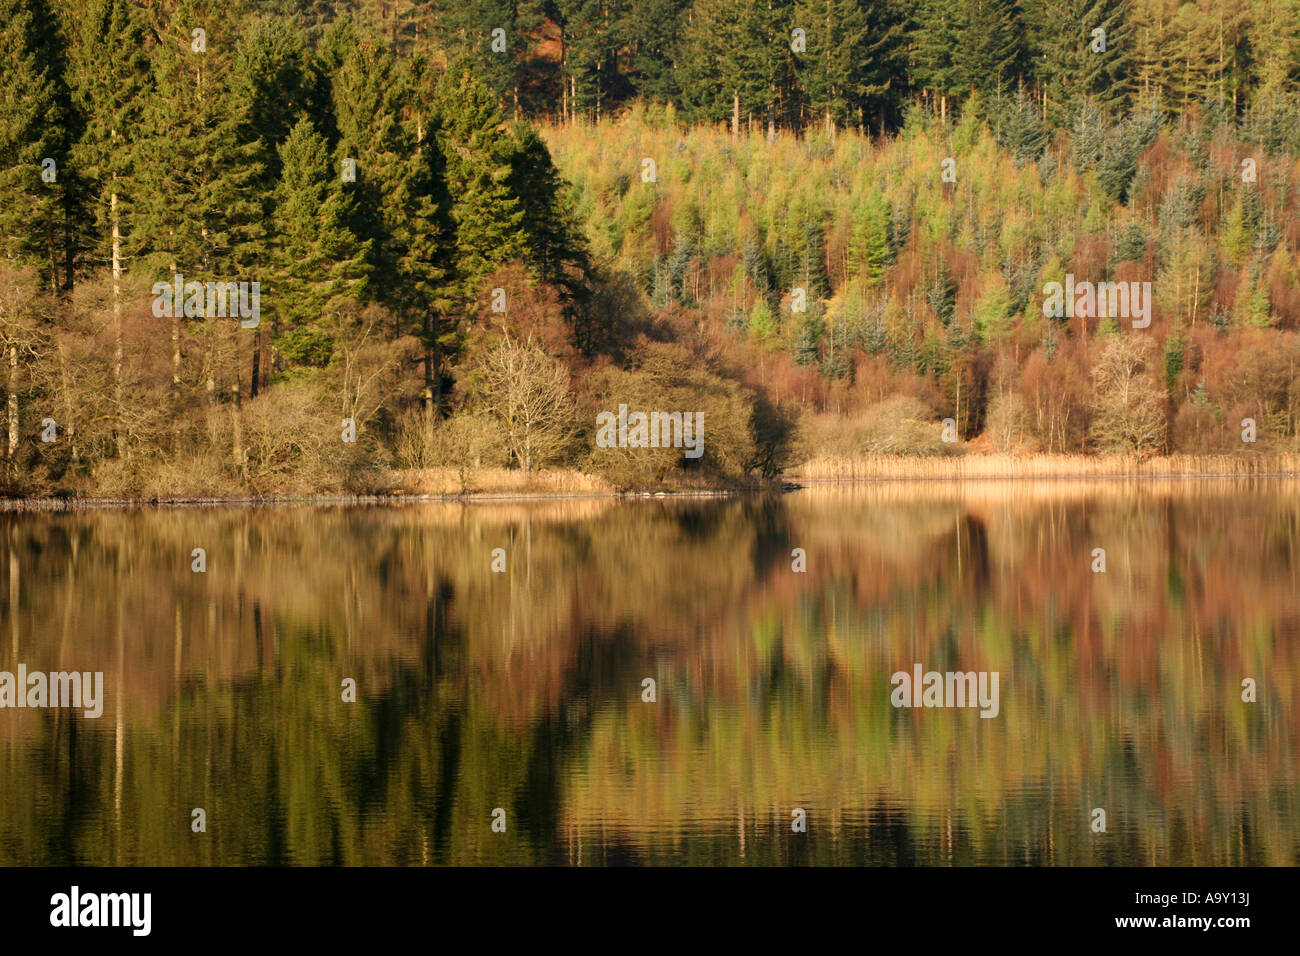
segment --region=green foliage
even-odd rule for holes
[[[272,259],[272,295],[278,330],[284,337],[275,344],[289,360],[313,366],[327,363],[331,349],[314,320],[337,311],[342,302],[367,299],[367,282],[372,269],[368,260],[372,240],[359,240],[349,225],[355,220],[354,204],[346,183],[332,169],[326,143],[306,117],[295,126],[278,150],[281,180],[277,188],[274,221],[276,242]]]
[[[41,0],[1,0],[0,5],[0,54],[6,65],[5,81],[0,84],[0,197],[0,257],[39,266],[44,282],[55,289],[71,278],[65,275],[61,253],[64,202],[68,184],[67,152],[70,130],[67,123],[67,96],[45,6]],[[43,180],[42,172],[52,167],[58,179],[52,184]]]

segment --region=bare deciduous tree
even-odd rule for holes
[[[574,420],[574,402],[567,373],[564,367],[531,342],[517,343],[508,338],[488,352],[481,371],[482,393],[489,404],[489,411],[501,424],[510,453],[527,476],[535,465],[543,463],[556,455],[572,435]]]
[[[8,430],[6,456],[11,466],[18,448],[19,434],[18,380],[20,357],[35,356],[36,324],[32,311],[36,297],[38,281],[35,271],[6,268],[0,272],[0,345],[7,370],[6,382]]]
[[[1109,338],[1093,369],[1094,393],[1094,415],[1092,423],[1092,436],[1098,447],[1104,450],[1128,452],[1158,451],[1164,448],[1166,440],[1166,418],[1160,384],[1154,367],[1155,345],[1151,339],[1134,334],[1118,334]]]

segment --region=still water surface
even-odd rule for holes
[[[100,719],[61,709],[0,709],[0,864],[90,864],[1274,864],[1300,864],[1300,482],[883,484],[811,489],[765,500],[655,500],[146,510],[0,516],[0,671],[103,671],[106,697]],[[999,711],[892,707],[890,676],[919,664],[926,670],[999,672]],[[793,809],[806,810],[807,833],[791,832]],[[207,832],[192,832],[192,809],[206,810]],[[206,573],[190,570],[195,547],[206,549]],[[1242,679],[1255,680],[1257,703],[1242,702]],[[1106,833],[1092,832],[1093,808],[1106,810]],[[506,572],[492,572],[493,548],[505,548]],[[792,571],[792,549],[804,549],[807,572]],[[356,680],[357,702],[343,701],[344,679]],[[1094,548],[1105,548],[1106,572],[1094,573]],[[494,809],[505,810],[505,833],[492,831]],[[655,680],[656,702],[643,702],[644,679]]]

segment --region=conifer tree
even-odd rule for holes
[[[153,280],[165,280],[179,272],[189,281],[254,281],[256,269],[266,258],[261,166],[257,159],[258,146],[241,136],[247,122],[246,102],[231,94],[230,86],[236,41],[232,3],[212,0],[183,0],[159,31],[159,40],[151,52],[151,81],[142,124],[149,133],[142,150],[155,160],[143,164],[133,233],[144,254],[137,260]],[[181,310],[175,307],[172,318],[172,384],[181,384]],[[209,355],[207,384],[210,401],[215,400],[217,371]]]
[[[412,332],[423,342],[427,400],[430,411],[440,409],[444,378],[443,358],[455,348],[455,324],[445,321],[451,304],[454,279],[454,231],[444,152],[438,138],[442,118],[428,109],[426,101],[432,97],[431,73],[423,60],[402,66],[372,37],[347,30],[337,38],[339,65],[329,81],[340,138],[336,152],[339,165],[347,158],[356,162],[357,236],[372,239],[371,258],[376,275],[384,278],[377,295],[401,317],[402,328]]]
[[[964,29],[955,52],[963,84],[967,89],[978,91],[989,105],[1009,95],[1015,87],[1015,79],[1023,73],[1026,57],[1024,31],[1017,0],[962,0]]]
[[[938,101],[938,109],[941,119],[947,119],[952,99],[963,92],[962,59],[959,49],[966,26],[964,6],[947,0],[918,0],[913,15],[913,36],[916,85],[933,94]]]
[[[807,53],[799,58],[799,78],[813,114],[829,126],[855,124],[866,127],[875,116],[880,118],[893,107],[887,100],[892,87],[902,85],[899,79],[905,65],[902,55],[906,36],[905,16],[891,3],[862,4],[855,0],[802,0],[795,7],[794,21],[806,31]]]
[[[243,102],[245,126],[241,133],[245,140],[257,144],[256,156],[263,173],[261,185],[267,196],[267,211],[270,211],[270,196],[280,176],[279,148],[301,117],[311,111],[311,75],[303,35],[291,21],[283,18],[260,18],[250,22],[241,35],[236,52],[231,87],[232,96]]]
[[[83,6],[69,7],[65,23],[69,39],[67,77],[73,106],[81,122],[81,132],[71,152],[79,183],[84,187],[89,215],[85,241],[91,267],[110,266],[113,283],[114,350],[113,371],[117,416],[116,442],[118,457],[126,457],[125,427],[120,419],[125,413],[123,370],[122,281],[133,238],[133,204],[139,197],[140,167],[147,159],[140,154],[141,112],[145,102],[149,75],[147,34],[134,6],[126,0],[90,0]]]
[[[883,271],[890,254],[889,240],[890,210],[882,192],[875,191],[858,204],[854,212],[853,229],[849,250],[849,265],[853,273],[864,276],[869,284],[875,286],[880,284],[883,278]]]
[[[1022,167],[1037,160],[1043,154],[1047,141],[1046,131],[1040,120],[1036,106],[1023,89],[1018,91],[1009,110],[1004,111],[997,128],[997,135],[1000,144],[1011,151],[1016,165]]]
[[[1127,18],[1127,0],[1030,0],[1026,7],[1026,18],[1035,48],[1034,66],[1040,87],[1046,96],[1049,117],[1062,123],[1075,115],[1084,102],[1090,98],[1105,105],[1121,100],[1128,85],[1129,62],[1133,53]]]
[[[542,24],[542,4],[536,0],[436,0],[440,35],[450,61],[465,60],[473,64],[475,75],[517,114],[522,106],[523,93],[521,86],[530,52],[531,36]]]
[[[367,260],[371,242],[359,240],[348,225],[353,217],[352,198],[333,167],[327,146],[308,118],[301,119],[278,149],[282,175],[276,191],[274,226],[275,245],[271,273],[271,300],[274,304],[276,346],[290,361],[323,366],[331,354],[331,344],[319,319],[335,311],[342,301],[364,299],[371,268]]]
[[[438,138],[447,161],[447,184],[453,200],[452,213],[455,224],[459,275],[470,284],[492,267],[526,256],[529,244],[521,202],[510,187],[512,145],[494,96],[475,76],[464,59],[450,67],[442,79],[438,99],[441,115]]]
[[[521,124],[512,131],[508,188],[518,199],[523,215],[522,224],[527,236],[526,260],[542,280],[559,288],[571,312],[585,297],[591,281],[591,265],[579,224],[575,220],[570,202],[565,194],[567,186],[555,166],[545,143],[535,128]]]
[[[676,67],[681,54],[680,39],[684,22],[692,4],[689,0],[642,0],[628,4],[623,16],[622,31],[628,63],[628,79],[637,93],[661,102],[681,100],[681,85]]]
[[[608,107],[608,101],[619,85],[617,54],[623,42],[624,22],[628,9],[635,5],[627,0],[557,0],[556,6],[564,32],[564,73],[569,85],[568,110],[580,112],[590,112],[598,119]]]
[[[870,39],[869,26],[865,12],[856,0],[800,0],[795,7],[794,22],[806,32],[807,53],[801,60],[800,78],[814,114],[823,117],[828,129],[855,118],[863,72],[869,66],[867,48]]]
[[[144,164],[137,232],[146,244],[153,271],[173,267],[202,280],[238,277],[262,256],[262,224],[261,165],[257,160],[258,144],[247,142],[240,133],[248,123],[247,103],[230,90],[236,43],[228,4],[203,0],[182,0],[151,51],[152,80],[142,122],[152,136],[144,148],[158,160]],[[204,31],[202,44],[194,31]]]
[[[736,106],[743,122],[747,117],[770,126],[789,118],[793,69],[791,38],[793,4],[782,0],[738,6],[728,0],[696,0],[684,39],[684,94],[690,113],[700,119],[713,121],[729,117]]]
[[[55,291],[68,282],[64,244],[65,189],[69,176],[67,149],[69,136],[66,100],[59,63],[53,55],[51,31],[42,0],[0,0],[0,57],[6,65],[4,80],[0,85],[0,227],[0,257],[39,267],[44,285]]]

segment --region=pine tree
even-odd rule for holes
[[[691,0],[643,0],[628,4],[622,18],[622,33],[628,60],[628,80],[639,94],[661,102],[680,99],[681,89],[676,65],[682,54],[680,40],[685,20],[692,5]]]
[[[913,36],[916,84],[938,97],[940,118],[947,119],[950,100],[964,91],[960,47],[966,27],[964,5],[947,0],[918,0],[913,16]]]
[[[371,263],[379,275],[394,277],[404,250],[396,238],[395,227],[406,214],[398,199],[404,167],[415,148],[403,124],[402,107],[410,93],[404,88],[404,77],[394,57],[384,48],[378,38],[344,25],[332,33],[329,57],[338,61],[329,78],[332,107],[339,137],[335,150],[335,168],[341,180],[346,171],[356,178],[347,185],[353,196],[354,219],[350,225],[357,236],[371,242]],[[381,300],[398,309],[410,304],[410,289],[391,280],[384,284]]]
[[[1126,12],[1128,0],[1031,0],[1026,6],[1026,19],[1036,52],[1034,65],[1040,87],[1046,95],[1049,116],[1059,123],[1074,116],[1083,103],[1090,98],[1104,104],[1121,100],[1128,86],[1129,62],[1132,52]],[[1099,52],[1104,33],[1105,50]]]
[[[511,163],[511,142],[494,98],[463,61],[453,65],[442,79],[438,101],[442,118],[437,135],[447,161],[447,183],[453,199],[452,214],[456,229],[458,272],[470,285],[494,266],[525,257],[529,246],[521,201],[510,189]]]
[[[542,138],[535,128],[521,124],[514,129],[510,146],[510,171],[507,184],[512,194],[518,198],[523,215],[522,225],[527,235],[526,260],[542,280],[557,287],[561,292],[570,322],[580,321],[579,313],[589,294],[592,277],[592,268],[581,229],[572,212],[572,205],[564,194],[568,186],[561,177]],[[592,330],[577,330],[581,339],[588,339]]]
[[[332,164],[326,143],[306,117],[295,126],[279,149],[279,163],[283,171],[275,194],[275,244],[271,274],[271,293],[275,316],[276,348],[290,360],[305,364],[325,365],[333,349],[321,318],[332,313],[345,301],[365,299],[370,267],[367,260],[371,242],[359,240],[348,225],[353,218],[352,199]]]
[[[1252,55],[1252,72],[1257,99],[1266,99],[1293,85],[1300,76],[1300,7],[1291,0],[1262,0],[1255,5],[1255,12],[1247,32]]]
[[[184,275],[187,281],[251,281],[266,258],[261,166],[257,159],[257,144],[246,142],[241,132],[247,125],[246,103],[231,94],[230,84],[236,39],[232,24],[239,14],[230,1],[183,0],[161,30],[151,54],[151,82],[142,125],[150,133],[141,150],[150,159],[142,165],[133,235],[144,254],[137,260],[154,279],[169,279],[174,272]],[[178,307],[172,317],[172,373],[174,386],[181,384],[181,313]],[[209,401],[215,401],[218,375],[212,354],[207,357]]]
[[[981,93],[987,105],[1008,94],[1026,66],[1027,52],[1024,43],[1024,27],[1020,15],[1017,0],[963,0],[961,22],[965,28],[955,52],[961,81],[965,88]]]
[[[454,268],[453,226],[445,156],[439,137],[442,116],[426,105],[434,97],[433,72],[422,58],[401,67],[374,38],[347,28],[334,39],[338,66],[329,79],[339,135],[336,159],[356,161],[356,235],[372,240],[371,259],[377,275],[382,276],[381,299],[400,316],[401,327],[414,333],[423,343],[427,408],[431,414],[441,408],[444,378],[443,359],[455,349],[456,325],[446,320],[453,298]]]
[[[793,78],[791,43],[792,4],[786,0],[737,6],[730,0],[695,0],[689,27],[684,35],[683,97],[692,116],[712,122],[732,115],[733,105],[738,104],[741,117],[751,117],[770,127],[791,117]]]
[[[823,118],[828,129],[856,119],[863,91],[861,87],[864,73],[870,66],[868,47],[871,40],[870,27],[865,10],[856,0],[799,0],[795,9],[794,22],[807,31],[807,53],[801,58],[800,79],[814,113]]]
[[[115,434],[118,458],[126,457],[125,426],[120,419],[125,413],[123,310],[121,282],[132,241],[133,204],[139,194],[139,165],[145,160],[137,150],[141,116],[149,80],[146,33],[133,5],[126,0],[91,0],[84,6],[69,8],[65,28],[69,37],[67,76],[73,105],[81,121],[81,131],[71,156],[86,193],[92,224],[85,242],[92,264],[109,263],[113,280],[114,353],[113,370],[118,425]]]
[[[530,52],[530,35],[542,24],[541,5],[533,0],[436,0],[440,36],[450,61],[466,60],[473,63],[476,77],[490,89],[499,101],[507,102],[516,113],[521,109],[521,86]]]
[[[829,296],[829,282],[825,267],[824,240],[824,229],[820,221],[812,217],[805,219],[803,226],[803,240],[801,252],[799,274],[810,300],[822,300]]]
[[[849,248],[849,267],[855,275],[865,275],[868,284],[875,286],[882,282],[885,265],[889,257],[890,208],[882,192],[874,191],[864,201],[860,201],[854,211],[853,230]]]
[[[598,119],[604,111],[608,112],[608,102],[620,85],[617,55],[622,42],[622,33],[628,9],[635,5],[629,0],[557,0],[556,5],[563,32],[563,69],[570,93],[567,99],[568,109],[573,112],[589,111]]]
[[[44,284],[56,291],[71,281],[66,269],[65,240],[65,190],[69,176],[67,150],[69,137],[66,96],[58,63],[51,48],[51,29],[41,0],[0,0],[0,56],[7,66],[4,81],[0,85],[0,196],[0,256],[17,262],[39,266]],[[55,183],[44,181],[43,174],[55,176]]]
[[[1005,111],[997,129],[997,137],[1000,144],[1011,152],[1017,167],[1023,167],[1034,162],[1043,154],[1047,141],[1047,134],[1035,105],[1022,89],[1018,91],[1010,109]]]
[[[283,143],[300,118],[311,111],[312,84],[304,38],[292,21],[282,18],[260,18],[250,22],[243,32],[236,51],[231,86],[231,96],[243,102],[245,125],[241,133],[245,140],[257,144],[256,158],[263,170],[262,185],[267,195],[267,211],[270,212],[270,197],[280,176],[278,147]]]
[[[137,233],[145,244],[153,271],[174,267],[203,281],[239,277],[263,256],[262,196],[257,188],[262,175],[257,144],[246,142],[240,132],[248,123],[247,104],[230,91],[236,37],[228,31],[231,18],[228,3],[182,0],[151,53],[152,81],[142,123],[153,135],[144,148],[152,160],[143,166]],[[195,29],[206,32],[206,52],[196,51]]]
[[[93,264],[111,263],[115,274],[120,274],[124,243],[128,242],[131,205],[139,191],[138,168],[145,158],[138,151],[141,113],[148,91],[149,69],[146,32],[130,0],[90,0],[83,6],[72,8],[67,12],[69,40],[67,77],[72,101],[81,124],[81,132],[71,154],[80,180],[87,189],[93,224],[89,250]]]

